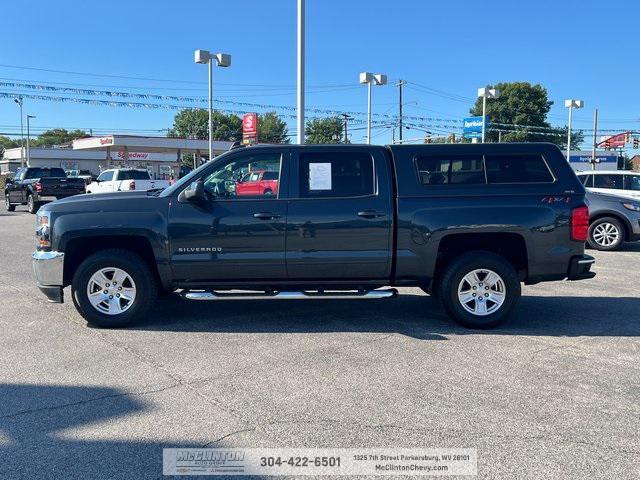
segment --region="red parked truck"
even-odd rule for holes
[[[241,180],[236,182],[235,190],[236,196],[249,195],[253,196],[258,195],[277,195],[278,191],[278,185],[279,171],[255,170],[244,175]]]

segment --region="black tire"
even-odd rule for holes
[[[29,213],[33,214],[37,213],[38,210],[40,206],[39,202],[34,201],[33,195],[29,194],[27,198],[27,208]]]
[[[144,317],[155,303],[158,293],[158,287],[154,276],[142,258],[130,251],[121,249],[108,249],[93,254],[82,262],[74,274],[72,284],[72,298],[77,310],[90,325],[105,328],[124,327]],[[131,278],[135,284],[136,294],[132,304],[121,313],[112,315],[103,313],[91,304],[87,293],[88,285],[93,274],[104,268],[114,267],[125,271]]]
[[[513,266],[503,257],[491,252],[476,251],[464,254],[450,263],[445,270],[438,287],[438,294],[445,310],[450,317],[463,326],[470,328],[490,328],[496,326],[505,320],[512,311],[521,296],[521,287],[518,275]],[[458,289],[467,285],[463,280],[466,275],[474,271],[483,269],[490,270],[499,276],[502,282],[501,286],[504,298],[503,302],[492,312],[482,315],[472,313],[465,308],[458,296]],[[494,290],[480,283],[474,289],[469,285],[469,294],[476,298],[470,299],[466,304],[469,309],[473,303],[474,311],[476,305],[484,306],[489,311],[499,303],[492,299],[495,294],[500,295],[500,288]],[[480,290],[484,292],[480,294],[472,293]],[[479,275],[480,281],[486,278]],[[489,298],[484,298],[487,294]]]
[[[272,190],[268,188],[269,189],[265,189],[263,193],[264,196],[271,196],[273,195],[273,191]]]
[[[15,211],[16,205],[10,203],[10,202],[8,194],[5,194],[5,207],[8,212],[12,212]]]
[[[590,226],[588,232],[588,245],[592,248],[602,251],[612,251],[620,249],[625,239],[625,230],[623,225],[617,218],[611,217],[603,217],[594,221]]]

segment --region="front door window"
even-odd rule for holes
[[[203,178],[205,190],[214,198],[227,200],[238,199],[272,199],[278,197],[280,188],[281,153],[257,153],[240,157],[219,166]]]

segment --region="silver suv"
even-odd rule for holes
[[[627,197],[587,191],[586,198],[589,207],[590,225],[588,233],[588,244],[594,249],[607,251],[619,249],[625,241],[635,241],[640,240],[640,199],[634,200]]]

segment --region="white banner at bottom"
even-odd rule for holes
[[[430,476],[477,475],[477,450],[466,448],[437,448],[433,449],[411,448],[333,448],[329,449],[293,448],[164,448],[163,453],[163,475],[296,475],[378,475],[383,476],[403,475]]]

